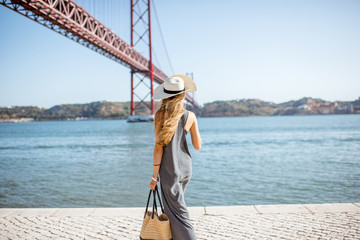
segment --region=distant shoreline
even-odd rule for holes
[[[64,119],[66,120],[59,119],[55,119],[37,120],[33,120],[14,118],[16,119],[0,119],[0,123],[19,123],[40,122],[56,122],[61,121],[59,122],[74,121],[92,121],[121,120],[128,120],[125,118],[91,118],[78,120],[74,119]],[[197,117],[200,118],[227,118],[236,117],[240,118],[245,117],[274,117],[295,116],[323,116],[344,115],[356,115],[360,114],[360,113],[353,113],[349,114],[343,113],[340,113],[336,114],[304,114],[284,115],[258,115],[238,116],[211,116]]]
[[[197,117],[237,117],[260,116],[307,115],[344,114],[360,114],[360,98],[353,101],[341,101],[331,102],[316,98],[305,97],[298,100],[293,100],[277,104],[257,99],[239,99],[224,101],[216,101],[204,104],[204,106],[195,108],[192,105],[186,104],[187,109],[194,112]],[[67,104],[57,105],[47,109],[34,106],[10,106],[0,108],[0,122],[16,122],[39,121],[99,120],[106,120],[127,119],[130,112],[130,102],[115,102],[99,101],[83,104]],[[136,104],[135,114],[140,115],[147,116],[151,115],[151,110],[143,104]],[[155,113],[160,107],[161,102],[155,102]]]

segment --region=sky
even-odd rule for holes
[[[211,101],[241,99],[257,99],[277,103],[308,97],[319,98],[331,101],[350,101],[360,98],[360,1],[341,0],[263,1],[256,0],[212,1],[175,1],[153,0],[174,73],[167,60],[154,10],[152,8],[153,36],[153,48],[156,56],[155,63],[168,75],[192,72],[198,89],[194,97],[200,105]],[[128,68],[89,49],[1,5],[0,6],[0,106],[35,106],[48,108],[60,104],[87,103],[97,101],[130,101],[130,72]],[[130,42],[130,8],[128,0],[78,0],[77,2],[126,41]],[[140,86],[138,95],[145,96],[145,88]],[[139,44],[139,52],[148,55]]]

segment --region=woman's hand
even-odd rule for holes
[[[153,190],[155,190],[155,188],[157,185],[157,181],[156,181],[152,179],[150,183],[150,188]]]

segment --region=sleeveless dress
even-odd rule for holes
[[[186,136],[187,133],[184,128],[186,122],[189,114],[188,110],[185,110],[183,115],[179,120],[177,128],[169,144],[163,148],[163,155],[159,171],[159,175],[162,201],[164,206],[164,210],[169,219],[173,238],[173,240],[195,240],[196,238],[195,231],[190,221],[189,215],[184,198],[184,194],[188,183],[192,175],[192,164],[191,155],[187,145]]]

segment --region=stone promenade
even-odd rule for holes
[[[189,207],[190,216],[199,239],[281,239],[360,239],[360,203],[330,203],[328,204],[296,204],[274,205],[259,205],[204,207]],[[138,239],[145,208],[0,208],[0,239]]]

